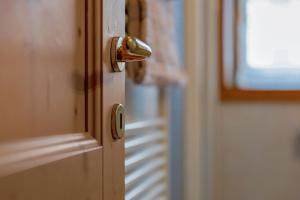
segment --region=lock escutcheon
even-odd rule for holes
[[[111,125],[112,137],[116,140],[121,139],[124,137],[125,131],[125,109],[123,105],[121,104],[117,104],[113,105],[111,116]]]

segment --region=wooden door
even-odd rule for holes
[[[88,199],[119,200],[124,198],[124,140],[113,140],[110,127],[111,109],[114,103],[123,103],[124,97],[124,73],[112,73],[110,62],[110,47],[111,37],[123,35],[124,27],[124,4],[122,0],[32,0],[28,1],[20,0],[0,0],[0,107],[0,199],[25,200],[78,200]]]

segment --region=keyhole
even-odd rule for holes
[[[120,113],[120,129],[123,129],[123,115],[124,114]]]
[[[111,118],[111,129],[113,138],[116,140],[123,138],[125,130],[125,116],[126,118],[124,107],[120,104],[115,104],[112,109]]]

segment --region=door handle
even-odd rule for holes
[[[124,36],[126,37],[116,37],[112,38],[111,55],[111,62],[113,69],[114,72],[120,72],[124,70],[125,68],[125,63],[128,62],[142,61],[151,56],[152,52],[152,51],[149,45],[148,45],[142,41],[136,38],[128,36]]]

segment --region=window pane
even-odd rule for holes
[[[246,59],[248,67],[257,69],[284,68],[296,68],[300,69],[300,27],[299,23],[300,17],[300,0],[247,0],[246,7],[246,52]]]

